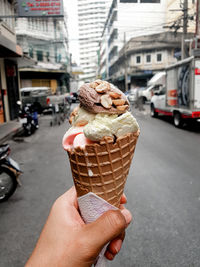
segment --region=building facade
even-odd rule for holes
[[[15,119],[17,116],[17,112],[18,108],[16,102],[20,99],[19,92],[19,88],[18,65],[18,61],[22,56],[22,52],[21,48],[17,45],[16,41],[15,28],[15,22],[13,17],[14,15],[14,1],[9,0],[0,0],[0,61],[0,123],[6,122]]]
[[[67,31],[66,24],[63,18],[60,19],[47,17],[41,18],[35,18],[17,18],[16,28],[17,40],[20,45],[23,49],[24,53],[35,61],[35,65],[30,67],[31,66],[25,66],[20,69],[21,87],[27,87],[44,86],[51,87],[52,93],[56,93],[56,89],[63,93],[69,90],[69,82],[70,62],[70,58],[68,48],[68,36]]]
[[[111,75],[110,71],[114,63],[118,58],[118,54],[120,50],[124,45],[130,38],[143,35],[147,33],[150,34],[162,32],[165,21],[166,1],[160,0],[113,0],[110,8],[108,14],[101,38],[100,47],[100,59],[99,72],[100,76],[107,80]]]
[[[107,14],[110,2],[110,0],[99,0],[95,1],[87,0],[78,0],[78,20],[79,42],[80,64],[83,70],[84,74],[80,75],[80,79],[86,82],[96,78],[97,74],[97,69],[99,57],[97,54],[99,50],[99,44],[106,19]]]
[[[162,71],[168,66],[172,64],[177,62],[176,54],[180,51],[181,47],[181,42],[182,34],[178,32],[175,36],[173,32],[163,32],[163,33],[148,35],[137,37],[131,38],[121,50],[120,50],[118,58],[112,66],[110,72],[110,80],[120,88],[124,91],[125,87],[125,70],[126,68],[129,79],[129,88],[136,86],[146,86],[148,81],[152,76],[158,72]],[[188,38],[192,37],[192,35],[188,35]]]

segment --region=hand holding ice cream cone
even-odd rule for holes
[[[72,114],[71,119],[72,127],[66,133],[63,138],[63,147],[68,152],[74,183],[76,188],[81,215],[86,223],[94,221],[106,211],[110,209],[115,209],[119,207],[121,197],[123,193],[125,184],[135,149],[137,140],[139,135],[139,127],[136,120],[128,110],[129,104],[125,95],[117,88],[105,81],[98,80],[86,85],[81,86],[79,93],[80,105]]]

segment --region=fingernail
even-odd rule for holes
[[[130,224],[131,220],[132,220],[132,216],[130,212],[126,209],[122,209],[124,210],[121,210],[121,212],[123,215],[126,221],[127,225]]]
[[[114,258],[114,255],[107,251],[106,254],[107,260],[108,258],[111,262]]]
[[[114,247],[117,254],[120,250],[122,245],[122,241],[123,240],[119,239],[115,241],[115,246]]]

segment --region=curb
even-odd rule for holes
[[[23,127],[18,127],[20,128],[13,128],[11,132],[7,134],[2,138],[0,140],[0,145],[7,141],[7,140],[12,139],[13,136],[23,131]]]

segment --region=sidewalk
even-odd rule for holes
[[[11,138],[17,133],[22,130],[22,126],[21,123],[20,123],[16,121],[11,121],[6,123],[0,124],[0,144],[1,144],[5,142],[9,139]]]

